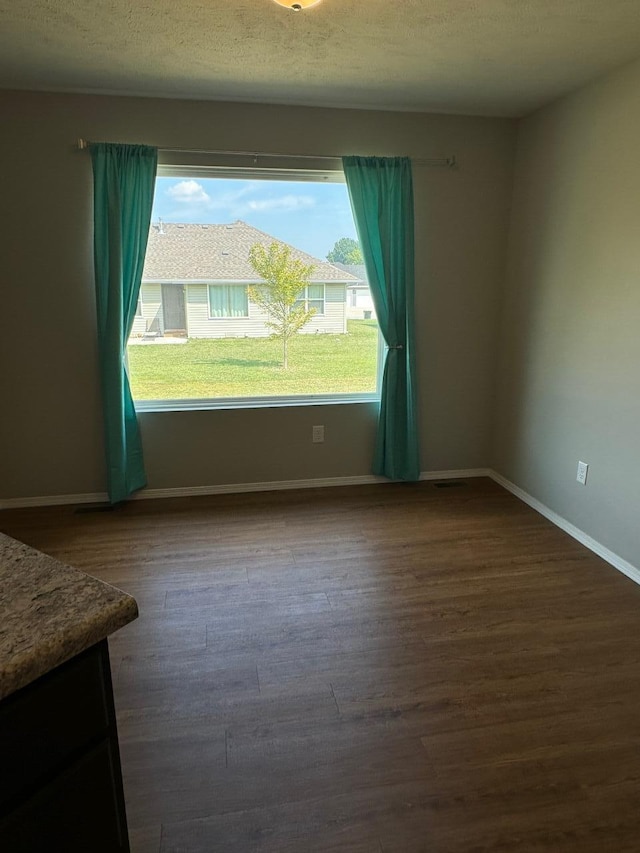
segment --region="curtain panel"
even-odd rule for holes
[[[409,158],[386,158],[351,156],[343,158],[344,172],[373,300],[381,332],[387,345],[382,384],[379,418],[372,472],[396,480],[417,481],[420,475],[414,335],[414,217],[412,172]]]
[[[103,143],[91,143],[90,148],[94,181],[94,257],[99,354],[108,491],[110,503],[118,503],[146,484],[142,444],[126,368],[126,345],[136,313],[150,224],[157,168],[157,149],[146,146]]]

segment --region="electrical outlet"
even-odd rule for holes
[[[577,470],[577,482],[583,484],[581,485],[586,485],[589,465],[586,463],[579,460]]]
[[[312,443],[324,443],[324,425],[314,425],[312,428]]]

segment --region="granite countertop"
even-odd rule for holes
[[[138,608],[135,599],[118,589],[0,533],[0,699],[25,686],[137,618]]]

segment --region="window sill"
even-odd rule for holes
[[[343,404],[380,403],[380,397],[378,393],[364,394],[325,395],[278,397],[266,397],[239,399],[235,398],[178,400],[155,400],[135,401],[136,412],[164,412],[243,409],[295,407]]]

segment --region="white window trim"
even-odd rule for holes
[[[313,395],[186,399],[170,400],[134,400],[135,411],[143,413],[189,411],[293,407],[322,405],[379,403],[381,398],[381,388],[386,350],[386,346],[382,335],[379,330],[377,352],[377,386],[374,392]],[[243,167],[233,167],[210,165],[205,166],[196,163],[176,165],[158,164],[157,177],[189,177],[193,178],[234,177],[249,179],[258,177],[279,180],[345,183],[344,174],[340,169],[334,171],[275,167],[269,168]],[[326,316],[326,282],[311,282],[311,284],[323,284],[324,297],[323,302],[325,310],[321,316]],[[209,286],[215,283],[226,283],[238,285],[245,283],[235,280],[228,282],[203,282]],[[225,321],[248,318],[213,318],[208,319]],[[209,292],[207,287],[207,307],[210,314]],[[345,286],[345,309],[346,305],[346,290]],[[250,285],[256,282],[245,282]]]
[[[207,295],[208,319],[215,322],[219,321],[224,322],[250,319],[250,299],[248,291],[248,285],[244,285],[245,290],[247,298],[247,313],[243,315],[217,317],[212,315],[211,312],[210,289],[217,286],[233,286],[240,287],[244,286],[241,282],[237,283],[223,282],[217,282],[215,283],[207,283]]]

